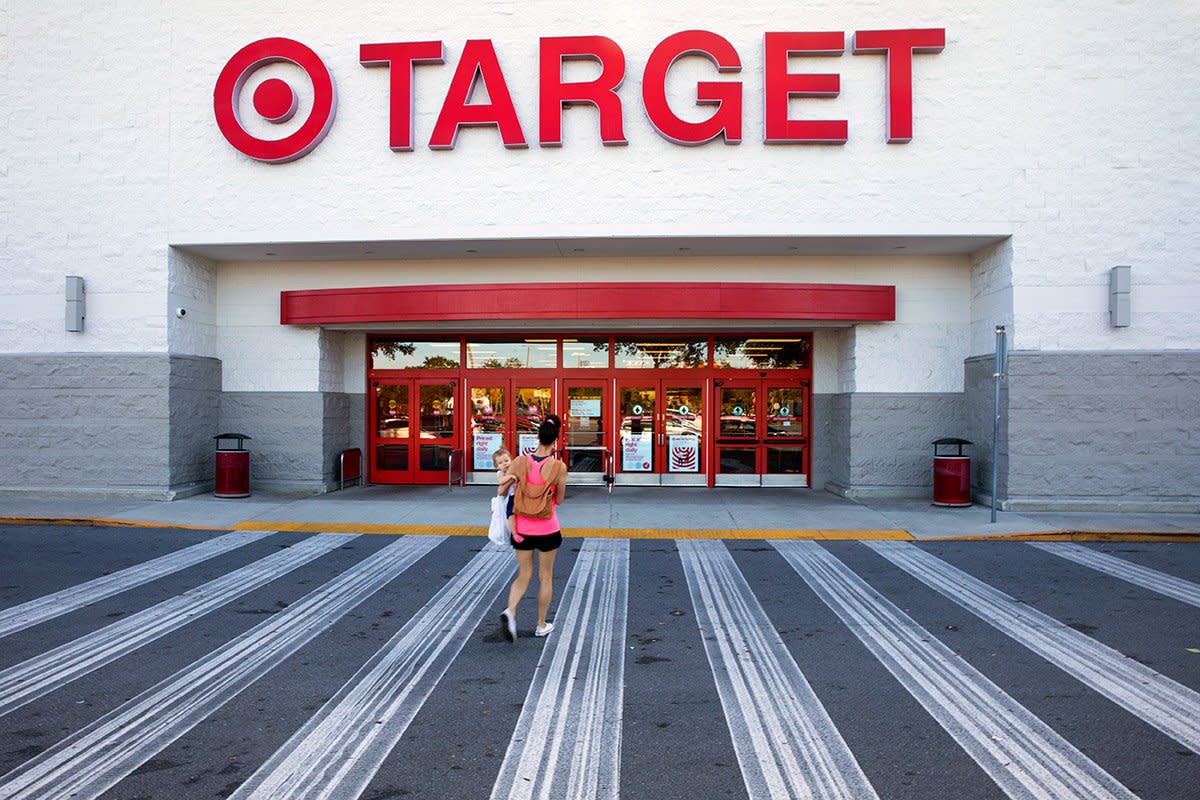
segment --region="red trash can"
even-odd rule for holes
[[[968,507],[972,505],[970,482],[970,457],[962,455],[962,447],[973,443],[964,439],[948,437],[934,440],[933,505],[947,507]],[[957,447],[957,451],[953,456],[939,453],[939,447]]]
[[[214,496],[221,498],[242,498],[250,496],[250,453],[243,448],[243,441],[251,439],[248,435],[236,433],[225,433],[213,437],[217,442],[215,457],[215,481]],[[222,440],[237,440],[236,448],[222,447]]]

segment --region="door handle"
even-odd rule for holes
[[[658,440],[657,444],[661,447],[664,443],[664,434],[660,432],[657,434]]]

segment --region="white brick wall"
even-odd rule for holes
[[[969,261],[963,256],[899,257],[779,258],[582,258],[533,260],[495,259],[467,261],[224,263],[217,268],[217,317],[226,391],[363,391],[364,334],[322,333],[314,328],[291,327],[288,336],[279,335],[279,291],[284,290],[433,283],[502,283],[510,280],[579,281],[677,280],[682,281],[760,280],[765,282],[895,284],[897,288],[897,322],[859,326],[859,350],[850,366],[840,365],[834,337],[827,335],[816,338],[817,359],[814,390],[826,392],[847,390],[836,388],[838,369],[851,369],[859,391],[890,392],[953,392],[962,391],[962,363],[968,349],[970,273]],[[739,327],[736,321],[712,321],[711,327]]]
[[[993,324],[1011,324],[1014,347],[1028,350],[1199,348],[1200,248],[1200,53],[1190,42],[1200,24],[1200,5],[1191,0],[1001,4],[939,0],[714,3],[676,0],[658,3],[444,2],[424,12],[377,1],[335,8],[324,2],[126,2],[101,6],[10,0],[0,12],[3,86],[0,91],[0,351],[173,351],[222,357],[227,387],[314,388],[324,383],[316,332],[279,329],[278,318],[224,290],[234,271],[220,267],[216,292],[202,280],[211,267],[169,256],[169,245],[200,234],[210,241],[342,240],[367,230],[375,238],[423,237],[435,233],[503,237],[518,229],[608,235],[650,228],[687,233],[795,225],[1002,226],[1014,231],[1012,241],[972,257],[972,267],[941,289],[965,293],[953,319],[928,319],[930,326],[948,326],[940,339],[884,325],[847,335],[854,364],[840,367],[841,382],[865,391],[941,391],[961,381],[961,357],[991,351]],[[845,30],[928,26],[947,28],[946,50],[915,59],[915,139],[905,146],[884,144],[884,62],[881,56],[806,59],[803,66],[843,76],[838,99],[796,101],[795,115],[848,119],[851,140],[844,146],[763,147],[760,44],[766,30]],[[226,60],[243,44],[274,34],[296,38],[318,51],[333,73],[340,96],[337,120],[324,144],[296,163],[267,166],[241,157],[219,135],[212,117],[213,81]],[[705,28],[727,37],[742,54],[746,141],[685,149],[653,133],[640,106],[641,72],[655,43],[686,26]],[[537,42],[539,35],[606,34],[622,44],[629,62],[623,96],[628,147],[601,148],[588,108],[565,113],[563,148],[537,147]],[[465,129],[454,152],[433,152],[424,147],[466,38],[494,41],[531,148],[505,151],[491,129]],[[444,39],[449,63],[417,69],[416,151],[395,154],[387,148],[387,70],[360,67],[357,46],[365,41]],[[324,273],[331,285],[378,281],[373,265],[276,265],[259,290],[274,295],[302,274]],[[1133,327],[1109,328],[1103,287],[1112,264],[1133,264]],[[89,290],[87,332],[63,332],[62,278],[83,274]],[[681,63],[670,89],[676,109],[687,107],[690,80],[711,75],[702,62]],[[928,360],[928,369],[903,377],[886,366],[898,346]],[[172,322],[171,309],[182,295],[206,310],[186,325]],[[443,263],[437,281],[474,280],[481,268]],[[827,268],[801,270],[851,282],[858,272],[831,258]],[[902,264],[890,282],[909,287]]]

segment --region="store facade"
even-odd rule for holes
[[[231,430],[251,435],[254,485],[320,492],[336,487],[338,455],[360,448],[373,484],[485,480],[497,445],[519,450],[547,412],[568,422],[560,448],[581,481],[705,488],[775,486],[856,496],[929,496],[933,439],[953,435],[974,441],[976,498],[991,491],[995,329],[1004,326],[1010,353],[1002,391],[998,500],[1002,508],[1200,509],[1200,235],[1199,56],[1182,44],[1198,20],[1189,3],[1073,4],[1048,12],[1040,4],[848,3],[800,10],[787,2],[663,4],[628,21],[608,10],[532,0],[517,9],[451,0],[434,17],[398,22],[373,4],[337,10],[304,1],[274,11],[201,2],[148,14],[132,6],[64,14],[22,1],[8,13],[1,242],[0,491],[171,497],[212,490],[213,435]],[[56,53],[71,52],[97,69],[68,69]]]

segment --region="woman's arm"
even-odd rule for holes
[[[564,467],[560,476],[555,483],[555,500],[556,504],[561,504],[565,498],[566,483],[567,475],[567,471]]]

